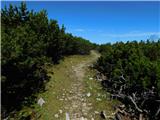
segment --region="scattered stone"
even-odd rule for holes
[[[59,110],[59,113],[62,114],[64,112],[61,110]]]
[[[91,78],[90,76],[89,80],[93,80],[92,76]]]
[[[87,113],[84,113],[84,116],[87,116]],[[86,120],[86,118],[83,119]]]
[[[69,113],[66,113],[66,120],[70,120]]]
[[[81,101],[83,102],[84,100],[82,97]]]
[[[45,102],[42,97],[38,100],[38,104],[42,107],[42,106]]]
[[[99,114],[99,112],[98,111],[94,111],[95,114]]]
[[[66,98],[66,96],[63,96],[64,101]]]
[[[91,106],[92,104],[93,103],[88,103],[88,106]]]
[[[78,106],[77,105],[73,105],[73,108],[77,108]]]
[[[125,107],[125,105],[123,104],[119,106],[119,108],[124,109]]]
[[[78,93],[77,96],[82,97],[82,94],[80,93]]]
[[[86,104],[87,103],[83,103],[82,107],[83,105],[85,108]]]
[[[69,91],[69,93],[74,93],[71,91]]]
[[[54,115],[56,119],[57,118],[60,116],[57,114]]]
[[[97,101],[101,101],[101,99],[100,98],[96,98]]]
[[[91,95],[91,93],[87,93],[87,97],[90,97]]]
[[[72,100],[72,97],[68,97],[68,100]]]
[[[91,118],[91,120],[94,120],[94,118]]]
[[[81,117],[80,120],[87,120],[87,118]]]
[[[80,120],[84,120],[83,116],[82,118],[81,116]]]
[[[111,113],[111,115],[115,115],[115,113]]]
[[[65,100],[61,98],[58,100],[62,101]]]

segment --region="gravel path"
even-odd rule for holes
[[[92,104],[87,102],[86,100],[87,98],[87,94],[84,90],[83,87],[84,89],[83,81],[85,73],[85,71],[86,67],[96,60],[98,57],[96,54],[93,58],[87,61],[81,63],[75,66],[72,66],[73,71],[74,83],[73,82],[72,87],[70,93],[71,93],[68,97],[68,102],[71,103],[68,107],[69,110],[68,113],[71,120],[87,120],[87,115],[89,114],[89,110],[92,109]],[[89,116],[92,118],[89,118],[93,120],[92,117],[93,116]]]

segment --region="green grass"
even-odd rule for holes
[[[53,71],[54,72],[53,74],[49,74],[51,77],[50,81],[48,82],[46,87],[47,91],[44,93],[37,95],[39,96],[38,98],[42,97],[46,102],[42,108],[35,104],[35,108],[38,113],[42,115],[41,116],[40,120],[50,120],[54,118],[56,120],[56,118],[53,116],[58,113],[60,118],[57,118],[57,120],[58,120],[61,118],[62,120],[65,119],[65,111],[66,113],[64,106],[69,103],[65,102],[67,101],[62,101],[58,100],[62,97],[62,94],[64,94],[64,88],[67,94],[68,94],[71,88],[72,82],[73,82],[72,77],[73,77],[72,74],[73,74],[72,67],[73,66],[83,61],[85,61],[91,57],[89,55],[85,56],[80,56],[76,55],[74,56],[68,57],[63,60],[65,61],[61,61],[60,64],[49,68],[49,71]],[[60,110],[64,111],[63,112],[62,114],[59,114],[59,109]]]
[[[72,66],[74,66],[81,63],[82,62],[91,61],[89,60],[94,59],[95,56],[100,56],[96,53],[92,51],[92,54],[83,56],[77,55],[67,57],[63,60],[58,65],[50,66],[48,68],[48,75],[51,77],[49,82],[46,85],[46,92],[40,93],[37,94],[38,97],[36,101],[41,97],[45,100],[46,103],[41,107],[36,103],[30,107],[25,107],[19,112],[19,116],[20,116],[32,113],[34,110],[36,114],[38,116],[41,116],[37,119],[39,120],[65,120],[65,113],[69,110],[67,110],[66,106],[69,106],[70,102],[69,104],[67,100],[66,101],[64,100],[71,90],[72,85],[75,81],[74,80],[74,76],[75,78],[73,71]],[[118,101],[111,101],[107,100],[107,92],[102,89],[100,82],[99,82],[94,79],[89,81],[89,77],[94,77],[96,72],[86,67],[86,71],[83,83],[84,93],[85,94],[89,92],[91,93],[91,96],[87,98],[87,102],[92,104],[92,108],[89,113],[91,114],[87,116],[93,115],[92,116],[96,119],[94,120],[100,120],[100,119],[99,115],[95,115],[94,112],[96,111],[100,112],[104,109],[106,111],[107,115],[111,115],[114,111],[112,106],[118,103],[116,102]],[[59,114],[59,110],[63,110],[63,113]],[[59,118],[55,118],[55,114],[58,114]],[[97,101],[96,98],[101,98],[101,101]],[[62,96],[64,96],[63,100],[59,100],[62,99]],[[98,97],[96,96],[99,94],[101,95]],[[33,116],[33,120],[37,120],[34,118]],[[53,74],[50,73],[53,72]]]
[[[41,120],[49,120],[53,118],[56,119],[54,116],[55,114],[59,113],[59,110],[61,110],[64,112],[61,114],[59,114],[60,118],[63,119],[65,118],[64,106],[69,103],[66,103],[66,101],[60,101],[59,98],[61,98],[63,93],[65,92],[63,90],[64,88],[67,94],[70,91],[73,80],[72,82],[72,66],[76,65],[81,62],[84,61],[88,60],[90,57],[89,55],[83,56],[73,55],[75,56],[68,57],[63,60],[65,61],[61,61],[59,65],[53,66],[48,69],[49,73],[51,71],[55,72],[53,74],[49,74],[51,77],[50,81],[48,82],[46,87],[47,91],[38,95],[38,98],[42,97],[46,102],[42,108],[36,104],[34,106],[37,113],[41,114]],[[58,117],[57,119],[59,119]],[[57,98],[58,97],[58,100]]]
[[[119,101],[115,100],[110,101],[109,98],[109,93],[105,91],[102,87],[100,82],[95,79],[96,71],[92,69],[87,68],[89,69],[85,70],[87,71],[85,77],[86,75],[84,82],[85,82],[85,86],[86,92],[90,92],[92,96],[88,97],[88,102],[91,103],[92,103],[92,107],[93,107],[90,111],[90,112],[94,117],[96,120],[100,120],[101,119],[99,114],[95,114],[95,111],[99,112],[99,113],[104,110],[106,112],[107,116],[112,116],[115,111],[113,108],[113,106],[119,104]],[[93,80],[88,79],[90,78],[93,78]]]

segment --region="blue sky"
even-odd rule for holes
[[[35,11],[39,11],[43,9],[47,10],[49,19],[56,19],[60,25],[64,24],[66,28],[66,32],[72,33],[73,35],[80,36],[89,40],[96,43],[106,43],[110,42],[113,43],[117,41],[124,41],[124,42],[128,41],[137,40],[137,41],[141,40],[145,40],[153,35],[160,37],[160,2],[149,2],[140,1],[142,2],[136,1],[132,2],[126,1],[125,2],[105,1],[97,2],[99,1],[91,2],[82,2],[84,1],[78,2],[74,1],[70,2],[58,2],[50,1],[46,2],[42,1],[43,2],[27,1],[27,6],[29,10],[33,9]],[[10,2],[2,2],[2,9],[6,3],[7,7],[9,3],[16,5],[21,4],[19,2],[8,1]]]

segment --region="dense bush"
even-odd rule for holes
[[[113,44],[114,45],[109,44],[101,45],[99,51],[100,51],[102,55],[97,62],[96,67],[100,72],[104,74],[107,78],[106,82],[110,82],[109,86],[105,86],[111,93],[116,94],[125,94],[126,96],[130,96],[134,95],[135,100],[139,107],[145,111],[146,109],[149,113],[146,113],[150,119],[157,119],[158,114],[160,118],[160,113],[157,113],[160,106],[158,105],[160,105],[157,101],[160,97],[160,40],[156,42],[147,40],[149,41],[144,42],[142,41],[138,43],[136,41],[124,43],[120,42]]]
[[[56,20],[49,20],[47,16],[47,12],[43,10],[39,12],[29,11],[27,9],[26,4],[22,2],[20,7],[10,5],[7,9],[7,7],[1,10],[1,32],[2,46],[1,44],[2,52],[2,59],[1,65],[2,69],[1,73],[2,77],[2,94],[1,92],[2,98],[2,117],[6,116],[7,113],[12,111],[20,107],[22,102],[23,102],[33,94],[40,91],[44,89],[45,82],[48,80],[47,72],[44,66],[47,63],[58,63],[61,58],[66,55],[79,54],[89,54],[89,52],[94,46],[88,41],[82,38],[73,36],[71,34],[65,33],[65,26],[59,27],[59,26]]]

